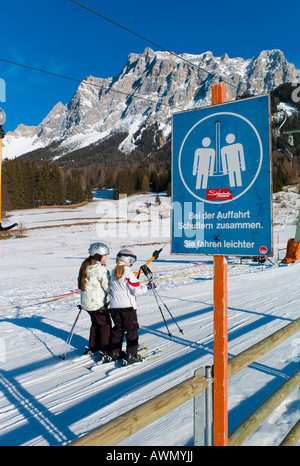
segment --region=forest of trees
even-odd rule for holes
[[[124,194],[131,195],[138,192],[147,193],[150,191],[160,193],[158,192],[166,191],[169,196],[171,195],[170,189],[171,183],[171,174],[166,169],[159,173],[155,170],[149,171],[142,166],[132,170],[128,167],[119,170],[116,176],[114,186],[114,198],[118,199],[120,194]]]
[[[11,160],[4,160],[2,166],[2,204],[3,210],[22,209],[54,204],[59,205],[67,202],[76,203],[93,199],[92,189],[114,189],[114,198],[118,199],[120,194],[131,195],[138,192],[145,193],[150,191],[159,192],[167,190],[170,196],[170,171],[164,170],[157,172],[153,167],[147,169],[142,166],[135,168],[125,167],[114,170],[94,165],[89,167],[83,167],[74,169],[59,167],[56,163],[52,164],[45,160],[40,166],[34,161],[25,161],[18,158]]]
[[[39,167],[36,162],[24,161],[17,158],[12,160],[4,160],[2,166],[2,190],[3,206],[4,210],[29,208],[41,205],[54,204],[65,204],[67,200],[73,203],[81,202],[92,197],[91,189],[84,181],[77,172],[70,170],[64,172],[55,164],[50,164],[46,161]]]

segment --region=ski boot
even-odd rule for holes
[[[111,356],[107,354],[103,354],[102,357],[102,363],[109,363],[113,361],[113,360],[112,356]]]
[[[95,354],[89,347],[85,346],[85,350],[83,354],[84,355],[88,355],[93,356]]]
[[[142,362],[143,360],[142,356],[138,354],[139,355],[135,355],[131,353],[130,353],[126,355],[128,356],[127,357],[126,360],[128,365],[133,364],[138,362]]]
[[[124,351],[121,350],[120,353],[112,353],[111,356],[113,361],[122,360],[122,359],[126,359],[127,355]]]

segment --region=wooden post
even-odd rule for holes
[[[212,105],[221,104],[221,103],[225,103],[225,83],[221,82],[217,83],[212,85]]]
[[[214,404],[213,419],[214,446],[228,446],[228,338],[227,315],[227,258],[223,256],[214,256],[214,393],[213,400]],[[225,83],[217,83],[212,86],[212,105],[220,104],[225,102]]]

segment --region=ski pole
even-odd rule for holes
[[[180,328],[177,322],[167,306],[163,301],[161,297],[158,293],[157,290],[153,289],[154,294],[156,293],[159,298],[164,306],[168,312],[170,316],[178,328],[181,334],[182,333],[183,335],[183,330]]]
[[[164,306],[168,312],[170,316],[178,328],[181,334],[182,333],[183,335],[183,331],[179,326],[177,322],[167,306],[163,301],[161,297],[155,288],[152,288],[153,293],[155,297],[157,304],[160,310],[165,323],[167,328],[168,329],[163,313],[159,304],[158,299],[159,298],[161,302]],[[153,279],[153,275],[151,271],[147,265],[140,267],[147,278],[149,282],[150,283]],[[171,336],[170,331],[169,334]]]
[[[172,338],[172,335],[170,331],[166,321],[162,310],[160,305],[158,301],[157,295],[153,292],[155,291],[153,287],[152,290],[158,307],[160,311],[162,317],[166,328],[169,336],[170,337]]]
[[[66,354],[71,342],[72,337],[74,332],[74,329],[76,325],[80,315],[82,308],[79,304],[77,307],[78,307],[79,311],[77,315],[73,325],[70,331],[67,339],[64,345],[63,350],[59,358],[64,359],[65,359]]]
[[[157,305],[160,311],[162,317],[169,336],[172,337],[172,334],[171,334],[160,305],[158,301],[158,297],[155,293],[154,291],[155,291],[153,287],[151,289],[155,298]],[[143,271],[144,275],[147,277],[148,281],[148,283],[152,283],[153,275],[151,271],[147,265],[146,264],[142,266],[141,265],[140,271]]]

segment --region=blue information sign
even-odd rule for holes
[[[171,253],[176,254],[198,254],[252,256],[269,255],[272,251],[271,162],[270,139],[270,108],[269,95],[261,96],[174,114],[172,134],[172,232]]]

